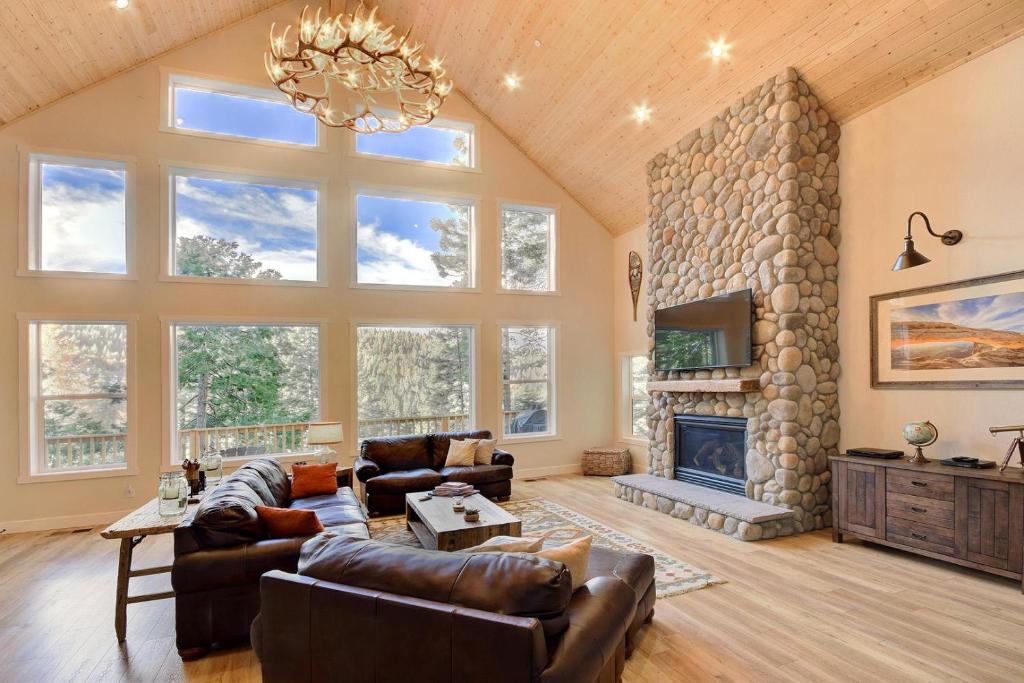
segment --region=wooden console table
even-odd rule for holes
[[[996,469],[981,470],[943,466],[937,462],[915,465],[903,459],[887,460],[848,456],[833,456],[831,460],[832,471],[833,541],[842,542],[845,535],[1022,581],[1024,577],[1024,471],[1012,467],[1002,474]]]
[[[129,596],[128,591],[130,578],[171,572],[171,565],[150,567],[142,569],[132,569],[132,559],[134,548],[148,536],[171,533],[186,516],[192,512],[198,503],[187,506],[185,512],[179,515],[169,516],[160,515],[158,511],[158,502],[155,498],[111,525],[100,533],[103,538],[120,539],[120,546],[115,603],[115,631],[119,644],[126,640],[127,605],[141,602],[171,598],[175,595],[173,590],[156,593]]]

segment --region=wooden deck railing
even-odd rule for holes
[[[301,452],[305,450],[305,434],[308,424],[304,422],[181,430],[179,434],[179,459],[194,458],[209,450],[225,451],[228,457],[280,453]],[[100,435],[46,437],[45,441],[47,468],[57,470],[118,464],[125,462],[125,434],[98,434]],[[462,414],[400,417],[360,420],[358,438],[439,432],[464,431],[469,428],[469,415]],[[504,411],[503,416],[503,428],[508,434],[512,422],[519,413],[515,411]]]

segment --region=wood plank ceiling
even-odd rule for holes
[[[834,118],[842,123],[941,73],[1024,33],[1024,0],[459,0],[380,0],[380,14],[443,56],[458,89],[615,235],[643,225],[646,161],[760,82],[788,66],[796,67]],[[274,4],[276,0],[133,0],[131,12],[114,13],[111,0],[3,0],[0,9],[0,66],[6,84],[0,96],[0,125],[83,87]],[[709,40],[722,38],[730,45],[728,58],[717,62],[708,57]],[[629,116],[633,106],[644,103],[653,109],[653,122],[640,126]],[[501,85],[505,73],[519,74],[523,85],[512,92]]]

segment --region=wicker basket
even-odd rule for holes
[[[584,450],[582,461],[582,471],[584,475],[593,476],[615,476],[629,473],[631,466],[631,455],[628,448],[620,447],[603,447]]]

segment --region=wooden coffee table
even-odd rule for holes
[[[479,521],[466,522],[462,512],[453,511],[454,497],[433,497],[427,500],[421,500],[426,494],[421,492],[406,494],[406,508],[407,526],[417,537],[425,549],[452,551],[475,546],[497,535],[521,536],[521,521],[482,495],[476,494],[463,498],[465,505],[479,510]]]

